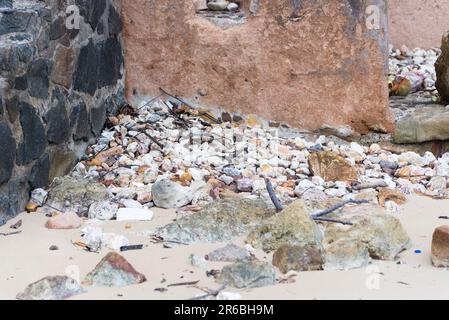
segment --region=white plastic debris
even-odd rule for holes
[[[120,208],[117,212],[117,221],[151,221],[153,217],[154,213],[150,210],[146,209],[128,208]]]

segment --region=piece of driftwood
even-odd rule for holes
[[[7,236],[19,234],[23,231],[20,230],[20,231],[11,232],[7,233],[0,233],[0,236]]]
[[[184,286],[195,285],[199,283],[201,281],[199,280],[195,281],[183,282],[175,283],[167,285],[167,287],[171,287]]]
[[[378,181],[380,182],[366,183],[360,184],[356,184],[352,186],[352,189],[358,191],[368,189],[384,188],[389,186],[388,185],[385,181]]]
[[[205,292],[206,292],[206,294],[196,297],[189,299],[192,300],[201,300],[205,299],[209,297],[217,297],[219,293],[225,289],[226,289],[227,285],[226,283],[219,288],[215,290],[207,288],[202,288],[196,287],[199,289]]]
[[[344,225],[353,225],[353,223],[336,219],[329,218],[315,217],[314,220],[315,221],[325,222],[336,223]]]
[[[20,220],[15,223],[16,224],[10,225],[11,230],[12,229],[19,229],[22,225],[22,220]]]
[[[274,205],[277,211],[282,211],[284,208],[277,197],[274,190],[271,182],[268,178],[264,178],[268,194],[269,194],[270,198]]]
[[[143,249],[143,245],[141,244],[139,245],[132,245],[122,246],[120,247],[120,251],[124,251],[139,250]]]
[[[186,101],[182,98],[178,96],[171,94],[162,88],[160,86],[159,90],[168,96],[169,96],[175,99],[179,102],[182,103],[192,109],[195,109],[195,107],[188,102]]]
[[[319,218],[327,215],[339,209],[340,209],[349,204],[358,204],[369,203],[369,201],[367,200],[346,200],[327,209],[319,211],[311,215],[313,219],[314,218]]]
[[[311,215],[311,218],[316,221],[335,223],[346,225],[352,225],[352,223],[350,222],[339,220],[338,219],[324,218],[323,217],[341,208],[342,208],[348,204],[360,204],[367,203],[370,201],[364,200],[348,200],[343,202],[324,210],[315,213]],[[280,202],[274,191],[273,187],[270,180],[264,177],[267,190],[271,200],[275,207],[278,212],[283,210],[284,208]]]

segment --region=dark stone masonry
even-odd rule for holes
[[[108,113],[114,113],[123,103],[123,81],[124,71],[123,60],[121,6],[119,0],[13,0],[0,0],[0,188],[0,224],[24,209],[32,189],[47,186],[56,175],[64,174],[74,165],[89,142],[102,131]],[[72,13],[65,13],[68,5],[77,5],[80,12],[80,28],[67,29],[66,22]]]

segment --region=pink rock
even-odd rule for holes
[[[51,229],[76,229],[80,227],[82,223],[82,220],[77,214],[73,213],[63,213],[59,215],[54,217],[53,217],[48,220],[46,224],[46,228]]]

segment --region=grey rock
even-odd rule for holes
[[[86,105],[83,101],[81,101],[73,107],[71,112],[70,119],[70,127],[73,128],[73,139],[76,141],[82,140],[87,142],[89,135],[89,117]]]
[[[329,270],[333,271],[338,270],[348,270],[366,267],[369,263],[370,259],[368,249],[366,245],[359,241],[354,241],[351,239],[342,239],[332,243],[325,247],[325,259],[324,270]]]
[[[434,106],[417,108],[413,113],[399,120],[396,125],[395,133],[393,137],[394,142],[398,144],[410,144],[438,140],[449,140],[449,110],[439,105]]]
[[[106,8],[106,0],[98,0],[94,1],[88,0],[76,0],[75,3],[79,7],[80,11],[80,15],[84,17],[85,21],[90,24],[93,30],[95,30]]]
[[[119,34],[122,31],[123,27],[122,21],[120,15],[115,9],[113,6],[109,6],[108,26],[109,35],[111,36]]]
[[[207,5],[210,10],[217,11],[221,11],[226,10],[228,5],[229,5],[229,2],[224,0],[217,0],[215,1],[209,1]]]
[[[98,70],[97,74],[98,84],[97,88],[101,88],[107,86],[115,85],[122,75],[121,73],[121,69],[123,62],[123,57],[122,46],[117,38],[108,38],[105,42],[100,42],[97,44],[98,58]]]
[[[109,252],[86,277],[83,282],[84,285],[99,287],[121,287],[138,284],[146,281],[146,277],[142,274],[136,271],[132,265],[123,257],[117,253],[113,252]]]
[[[193,197],[193,193],[191,189],[182,186],[178,184],[167,179],[163,179],[156,182],[152,187],[152,191],[154,204],[158,207],[163,208],[179,208],[188,204],[192,201]]]
[[[85,211],[91,204],[105,200],[107,200],[110,196],[108,189],[103,184],[91,181],[87,179],[68,177],[61,177],[55,179],[51,185],[48,197],[48,203],[59,208],[62,207],[69,207],[75,212]]]
[[[42,99],[48,99],[49,81],[53,64],[51,60],[45,59],[36,59],[30,66],[27,75],[29,87],[29,92],[31,96]]]
[[[32,189],[42,188],[47,186],[49,182],[50,164],[50,158],[48,154],[44,154],[42,157],[37,160],[32,169],[30,175],[29,181]]]
[[[0,148],[0,185],[7,181],[11,178],[12,172],[14,165],[16,150],[16,144],[11,130],[8,125],[4,123],[0,123],[0,135],[1,139]]]
[[[320,246],[321,240],[321,233],[316,224],[310,217],[312,209],[308,208],[302,200],[297,200],[280,212],[268,219],[266,219],[255,228],[247,237],[246,242],[252,245],[256,248],[261,248],[266,251],[271,251],[276,250],[281,246],[285,244],[292,244],[306,247],[311,246]]]
[[[26,165],[41,156],[47,145],[45,131],[40,118],[37,114],[35,108],[29,104],[24,102],[19,102],[20,116],[20,121],[22,129],[23,138],[19,145],[17,153],[17,157],[16,161],[18,165]]]
[[[23,293],[18,294],[16,298],[20,300],[63,300],[73,296],[85,293],[85,290],[72,278],[65,276],[53,276],[49,277],[46,277],[27,286]]]
[[[91,132],[96,136],[100,135],[107,117],[107,112],[108,98],[106,101],[102,103],[99,107],[92,108],[90,112]]]
[[[12,0],[0,0],[0,7],[8,8],[12,8]]]
[[[285,274],[290,271],[310,271],[321,270],[324,262],[324,259],[321,246],[317,245],[306,245],[308,246],[300,245],[284,244],[279,247],[276,251],[273,256],[273,265],[279,268],[280,271]]]
[[[384,209],[379,206],[369,204],[358,206],[345,208],[342,213],[329,216],[331,217],[352,222],[353,226],[344,226],[336,224],[328,224],[325,229],[323,243],[325,247],[342,239],[351,240],[355,242],[359,241],[364,244],[368,251],[371,258],[382,260],[393,260],[398,254],[411,247],[411,241],[398,218],[385,213]]]
[[[166,240],[179,241],[184,243],[229,241],[238,236],[244,235],[257,225],[276,212],[272,209],[269,209],[263,201],[259,200],[232,198],[214,201],[207,205],[199,212],[193,215],[182,218],[157,230],[156,234]]]
[[[220,283],[225,283],[236,288],[254,288],[274,285],[276,281],[275,271],[272,265],[266,262],[254,261],[250,262],[240,262],[230,265],[224,267],[217,281]]]
[[[47,138],[50,143],[61,144],[66,141],[67,141],[70,135],[70,125],[66,109],[66,102],[64,94],[63,95],[58,87],[53,92],[51,104],[53,105],[48,111],[45,116],[47,123]]]
[[[92,40],[90,40],[87,45],[81,48],[79,55],[78,60],[73,77],[73,87],[75,90],[87,93],[93,96],[97,88],[97,81],[98,59],[97,51],[94,44]]]
[[[248,251],[234,244],[229,244],[224,247],[217,249],[206,255],[206,260],[214,262],[230,262],[247,261],[252,260],[252,258]]]

